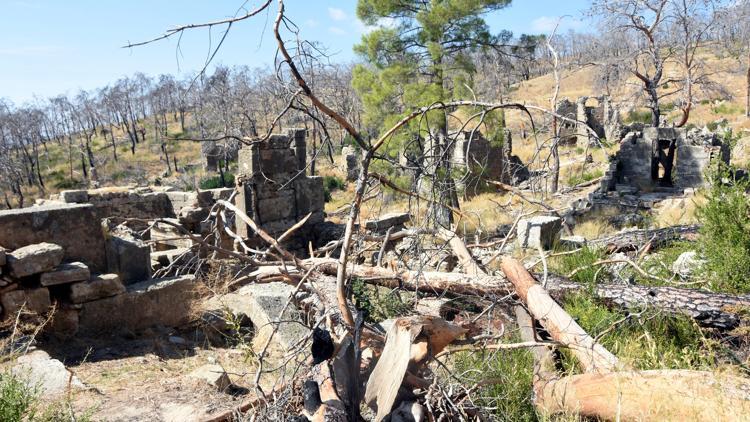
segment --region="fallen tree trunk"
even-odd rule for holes
[[[597,248],[604,248],[611,252],[631,250],[638,250],[650,243],[650,249],[652,250],[663,247],[673,242],[681,240],[694,240],[698,233],[700,225],[681,225],[657,229],[646,229],[629,231],[588,241],[588,245]]]
[[[675,315],[685,315],[691,317],[701,326],[727,330],[737,327],[740,322],[739,315],[743,308],[750,311],[750,295],[733,295],[709,292],[701,290],[667,287],[653,287],[634,285],[609,284],[595,286],[592,293],[600,300],[608,304],[626,308],[638,308],[649,307]],[[557,286],[561,292],[580,290],[581,286],[574,283],[562,283]]]
[[[639,309],[648,306],[672,315],[685,315],[694,319],[699,325],[710,328],[729,329],[735,328],[740,322],[739,314],[743,308],[750,308],[750,295],[731,295],[692,289],[669,287],[655,287],[619,284],[605,284],[595,286],[592,290],[593,295],[608,304],[631,309]],[[469,276],[465,274],[440,272],[394,271],[385,268],[354,265],[348,267],[352,275],[362,278],[367,282],[393,288],[401,287],[405,289],[440,295],[446,293],[459,295],[506,296],[513,293],[513,287],[504,277],[483,275]],[[564,277],[548,273],[547,280],[547,289],[554,298],[562,299],[568,294],[582,291],[584,287]],[[337,263],[331,259],[313,259],[309,261],[317,265],[318,270],[331,275],[335,274]]]
[[[531,315],[538,320],[554,340],[569,347],[578,360],[585,372],[605,373],[617,370],[623,367],[617,358],[587,333],[576,323],[574,319],[557,304],[542,286],[538,284],[520,262],[510,257],[504,257],[500,266],[508,279],[513,284],[518,295],[526,304]]]
[[[569,413],[608,420],[637,421],[656,421],[711,420],[732,421],[747,420],[750,413],[750,381],[736,376],[689,370],[653,370],[645,371],[614,372],[605,374],[595,373],[569,376],[557,379],[540,379],[534,383],[535,405],[540,412],[548,414]]]

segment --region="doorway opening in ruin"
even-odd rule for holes
[[[652,149],[651,176],[652,181],[659,186],[666,187],[673,187],[673,182],[672,171],[675,164],[676,139],[658,139],[653,142]]]

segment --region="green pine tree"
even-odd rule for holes
[[[364,105],[363,122],[372,136],[396,123],[402,116],[416,108],[467,96],[475,70],[470,55],[482,49],[497,47],[510,39],[511,33],[504,31],[498,35],[492,35],[483,17],[487,13],[507,7],[512,0],[358,0],[357,15],[366,24],[377,28],[364,36],[354,50],[366,61],[354,69],[353,86],[361,97]],[[387,147],[386,152],[394,157],[407,139],[424,139],[425,169],[431,179],[429,186],[436,201],[444,205],[433,208],[432,216],[437,225],[448,226],[452,221],[452,214],[445,205],[459,206],[451,174],[450,164],[443,153],[448,139],[448,110],[428,113],[427,119],[417,120]]]

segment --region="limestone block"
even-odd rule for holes
[[[294,192],[290,190],[279,191],[279,195],[275,198],[261,199],[257,201],[257,208],[261,224],[268,222],[286,219],[296,217],[294,202],[295,201]]]
[[[47,286],[65,284],[88,280],[90,277],[90,270],[86,265],[80,262],[75,262],[71,263],[65,263],[58,266],[52,271],[41,274],[40,281],[42,286]]]
[[[55,310],[55,311],[49,325],[45,327],[45,332],[47,332],[59,339],[67,339],[71,338],[77,334],[79,325],[78,310],[68,307],[62,307]]]
[[[288,150],[291,148],[292,138],[286,135],[278,134],[272,134],[265,142],[259,143],[259,149],[262,150],[279,149]]]
[[[297,161],[293,150],[289,149],[271,149],[267,150],[260,150],[259,155],[259,165],[258,172],[261,172],[271,178],[275,175],[283,173],[295,173],[297,170]]]
[[[385,232],[388,228],[395,227],[399,227],[409,222],[411,217],[409,213],[389,213],[381,216],[377,219],[367,220],[365,224],[365,229],[377,232]]]
[[[72,303],[79,304],[99,299],[118,295],[126,291],[125,287],[117,274],[103,274],[94,276],[91,280],[84,282],[72,284],[70,287],[70,299]]]
[[[706,261],[700,257],[696,251],[688,251],[682,253],[674,262],[672,265],[672,271],[676,274],[683,278],[687,278],[692,275],[704,265]]]
[[[42,288],[19,290],[3,293],[0,302],[5,313],[5,318],[12,318],[23,308],[28,311],[36,313],[44,313],[51,305],[48,288]]]
[[[7,263],[10,275],[18,278],[32,275],[51,270],[61,263],[64,255],[64,251],[62,247],[56,244],[43,242],[26,246],[15,250],[7,256]]]
[[[194,255],[189,248],[177,248],[175,249],[165,250],[151,253],[151,261],[156,262],[164,267],[174,263],[175,265],[187,263]]]
[[[254,347],[262,347],[271,335],[274,329],[275,321],[281,321],[278,325],[278,329],[272,340],[271,345],[282,353],[290,350],[295,343],[308,334],[309,330],[301,323],[301,315],[293,303],[289,305],[283,313],[281,312],[294,290],[294,287],[278,282],[263,284],[253,284],[242,287],[235,292],[222,296],[221,301],[232,313],[248,315],[255,327],[255,336],[253,340]]]
[[[81,389],[86,388],[79,378],[69,372],[61,361],[52,358],[45,352],[41,350],[35,350],[18,358],[16,363],[10,371],[32,389],[40,389],[43,394],[47,397],[52,397],[61,395],[67,392],[68,388]]]
[[[194,242],[182,232],[175,227],[169,224],[160,222],[152,225],[150,232],[150,236],[154,250],[162,250],[172,248],[190,248]],[[168,221],[179,225],[180,221],[177,219],[172,219],[166,218],[162,220]]]
[[[79,317],[79,332],[86,334],[95,334],[118,330],[135,331],[158,325],[170,327],[178,327],[189,323],[193,316],[193,304],[198,299],[199,295],[193,274],[184,276],[149,280],[127,286],[127,292],[111,297],[87,302],[82,305]]]
[[[117,274],[125,285],[149,279],[151,275],[151,251],[149,245],[144,242],[124,233],[110,233],[106,240],[105,244],[107,260],[107,272]]]
[[[89,199],[88,190],[65,190],[59,193],[59,197],[63,202],[68,203],[87,203]]]
[[[535,249],[540,247],[544,250],[550,250],[559,239],[562,226],[562,221],[559,217],[549,216],[539,216],[531,218],[519,220],[517,231],[517,240],[520,247]]]
[[[323,211],[325,206],[325,199],[323,185],[323,178],[319,176],[301,178],[296,181],[295,188],[295,200],[297,209],[297,213],[300,218],[310,212],[319,211]]]
[[[17,249],[35,243],[48,242],[60,245],[64,250],[64,261],[81,261],[96,271],[106,271],[106,258],[99,214],[92,204],[58,204],[42,206],[0,211],[0,242],[2,246],[9,250]]]
[[[226,391],[232,384],[228,375],[220,365],[216,364],[208,364],[197,368],[190,373],[189,377],[205,381],[206,383],[220,391]]]

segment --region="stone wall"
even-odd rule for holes
[[[711,165],[719,161],[729,163],[729,148],[718,140],[716,136],[697,137],[683,129],[646,127],[640,132],[631,132],[626,135],[621,142],[620,150],[617,154],[617,183],[636,187],[640,189],[649,190],[659,187],[666,187],[680,189],[704,187],[707,183],[706,174]],[[674,144],[674,153],[673,166],[671,172],[671,183],[665,183],[655,179],[654,175],[659,174],[658,148],[667,151],[670,144]]]
[[[93,205],[87,204],[51,204],[42,206],[0,211],[0,246],[10,249],[16,249],[33,244],[44,242],[50,242],[62,246],[65,252],[64,261],[81,261],[96,271],[104,272],[107,268],[104,240],[97,211]]]
[[[620,139],[622,128],[619,110],[612,102],[609,96],[591,97],[599,103],[595,106],[586,105],[590,97],[583,96],[578,98],[574,104],[566,98],[560,101],[556,109],[557,113],[567,119],[573,119],[577,122],[562,119],[558,122],[561,142],[568,145],[576,144],[584,146],[588,143],[598,146],[591,131],[595,133],[597,137],[612,140]]]
[[[234,203],[264,230],[273,235],[279,235],[310,213],[312,214],[307,222],[307,226],[324,221],[324,204],[323,181],[321,177],[309,177],[305,175],[306,153],[303,130],[290,130],[288,135],[272,135],[267,141],[254,143],[241,149],[239,153],[237,187],[239,192]],[[237,233],[244,238],[253,239],[255,235],[248,225],[237,219],[236,224]]]

